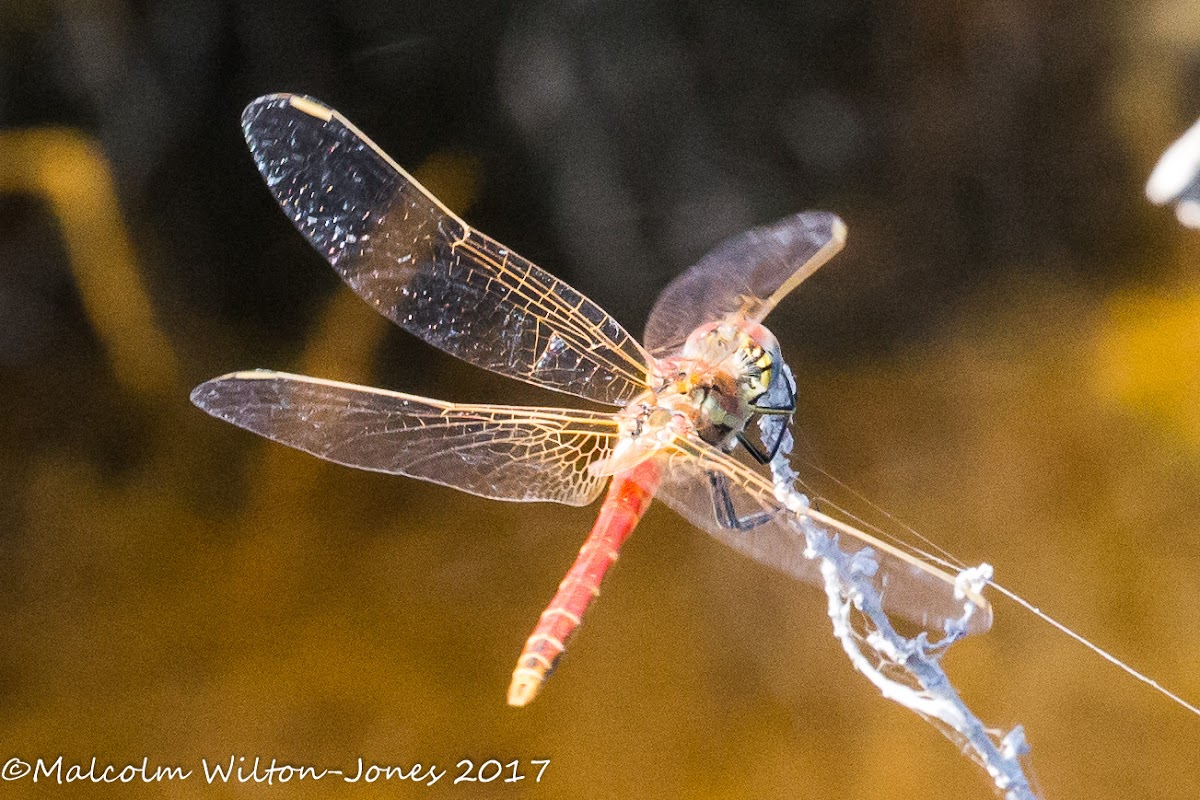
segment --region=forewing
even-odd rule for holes
[[[748,319],[761,321],[780,300],[840,250],[845,244],[846,226],[837,216],[828,212],[810,211],[795,215],[772,225],[756,228],[728,239],[668,285],[659,297],[649,316],[643,342],[655,356],[675,352],[691,332],[702,324],[740,313]]]
[[[488,498],[512,501],[550,501],[579,506],[592,502],[602,490],[607,478],[590,475],[587,465],[609,454],[617,429],[612,415],[565,409],[455,404],[368,387],[270,371],[249,371],[219,377],[198,386],[191,395],[192,402],[210,414],[275,441],[345,466],[423,479]]]
[[[309,98],[276,94],[256,100],[243,113],[243,131],[261,173],[287,216],[355,291],[381,313],[415,335],[453,355],[486,369],[555,390],[610,404],[624,404],[644,389],[648,358],[636,341],[611,317],[574,289],[470,226],[446,208],[341,115]]]
[[[792,523],[796,518],[775,499],[773,485],[768,479],[732,458],[697,440],[680,439],[656,456],[661,460],[662,482],[656,496],[688,521],[747,556],[805,582],[823,587],[818,562],[805,557],[806,538]],[[839,521],[815,514],[817,523],[840,534],[840,546],[849,553],[870,547],[880,568],[874,579],[886,611],[935,633],[944,632],[944,623],[962,617],[963,602],[954,598],[954,577],[909,553]],[[764,514],[762,523],[744,531],[722,525],[715,510],[711,474],[719,474],[736,516],[747,519]],[[980,610],[971,618],[969,633],[985,632],[991,625],[991,609],[983,597],[974,598]]]

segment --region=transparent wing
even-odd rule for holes
[[[660,453],[662,482],[656,496],[697,527],[753,559],[808,583],[824,586],[817,563],[804,557],[805,536],[788,522],[795,517],[776,501],[771,481],[732,458],[699,441],[680,439]],[[936,633],[944,632],[944,623],[962,617],[962,602],[954,599],[954,576],[862,531],[823,515],[814,514],[815,521],[838,532],[842,548],[853,552],[870,546],[880,567],[875,579],[887,612]],[[757,517],[760,524],[742,531],[723,523],[714,500],[713,475],[717,475],[721,490],[727,495],[732,516],[749,521]],[[991,609],[985,598],[975,596],[979,610],[971,620],[969,633],[985,632],[991,626]]]
[[[494,240],[473,229],[447,209],[340,114],[308,98],[276,94],[256,100],[243,113],[243,131],[261,174],[288,217],[356,292],[380,312],[415,335],[453,355],[486,369],[555,390],[610,404],[623,404],[644,389],[648,358],[638,343],[613,319],[584,296]]]
[[[845,244],[846,226],[835,214],[810,210],[768,226],[756,228],[728,239],[668,285],[659,297],[649,316],[643,341],[647,349],[657,356],[675,352],[692,331],[701,325],[737,313],[755,321],[761,321],[779,301],[839,251]]]
[[[607,478],[591,475],[586,468],[591,461],[607,456],[618,430],[612,415],[576,410],[454,404],[368,387],[270,371],[248,371],[215,378],[195,388],[190,399],[205,412],[268,438],[342,465],[423,479],[484,497],[512,501],[550,501],[579,506],[591,503],[601,492]]]

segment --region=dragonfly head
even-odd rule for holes
[[[780,374],[778,366],[782,361],[778,343],[774,335],[759,322],[736,316],[725,320],[705,324],[694,330],[685,343],[680,361],[686,367],[680,370],[681,393],[688,393],[698,388],[710,386],[722,393],[734,397],[751,411],[776,388]]]
[[[705,324],[693,331],[678,355],[654,362],[648,390],[625,407],[620,414],[622,434],[610,455],[591,464],[588,471],[598,476],[628,470],[670,444],[678,436],[694,435],[727,453],[740,441],[757,460],[767,462],[777,449],[778,442],[755,442],[747,427],[762,415],[790,415],[795,408],[795,395],[775,337],[759,323],[736,314],[721,321]]]
[[[778,343],[773,334],[758,322],[739,316],[700,326],[688,337],[679,360],[680,367],[676,379],[676,392],[689,396],[699,412],[696,428],[701,437],[716,446],[729,451],[740,438],[750,421],[760,414],[789,415],[795,408],[794,390],[783,366]]]

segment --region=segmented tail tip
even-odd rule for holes
[[[508,690],[507,699],[508,705],[515,707],[524,707],[536,698],[544,681],[543,676],[533,670],[518,668],[514,673]]]

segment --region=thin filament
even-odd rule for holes
[[[804,465],[849,493],[942,555],[938,556],[915,546],[911,543],[868,522],[825,497],[820,498],[855,523],[929,561],[942,567],[955,571],[964,569],[966,565],[946,550],[918,532],[912,527],[870,501],[857,491],[810,462],[805,461]],[[1131,676],[1199,717],[1200,709],[1148,676],[1139,671],[1047,614],[1015,592],[992,580],[987,580],[986,584],[1016,603],[1027,611]]]

